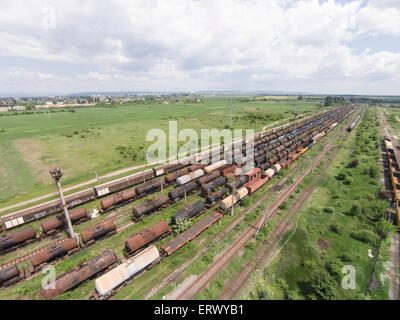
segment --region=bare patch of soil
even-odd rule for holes
[[[43,162],[41,159],[43,152],[40,142],[34,139],[30,138],[25,138],[13,141],[16,148],[20,153],[24,161],[28,166],[31,172],[36,179],[41,182],[45,183],[49,183],[49,176],[48,171],[53,167],[52,164]]]
[[[318,245],[321,250],[326,250],[330,248],[331,246],[329,241],[321,238],[318,241]]]

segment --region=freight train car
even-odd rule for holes
[[[42,236],[45,235],[53,234],[53,233],[66,227],[66,221],[65,216],[66,215],[62,214],[44,221],[41,225],[42,232]],[[72,224],[77,224],[81,222],[86,221],[89,217],[86,208],[77,208],[79,209],[72,210],[69,212],[70,218]]]
[[[25,276],[24,269],[19,269],[16,265],[12,265],[1,269],[0,270],[0,288],[9,286],[18,282],[24,278],[25,278]]]
[[[99,224],[81,233],[81,237],[82,241],[85,245],[85,246],[89,246],[99,239],[102,238],[116,234],[116,226],[114,222],[112,221],[108,221]]]
[[[125,251],[124,253],[127,258],[138,251],[138,250],[143,248],[154,241],[160,238],[168,235],[171,233],[171,229],[166,221],[162,221],[150,227],[145,228],[131,236],[125,243]]]
[[[0,236],[0,254],[1,254],[5,253],[22,245],[24,245],[33,241],[38,238],[35,231],[32,227],[28,227],[21,230],[16,231],[5,235]]]
[[[121,286],[122,284],[136,276],[146,269],[149,268],[160,261],[160,257],[159,252],[155,246],[150,246],[131,258],[128,259],[124,262],[95,280],[95,286],[96,294],[94,295],[96,299],[105,299],[114,294],[114,290]]]
[[[213,224],[222,218],[222,214],[217,212],[213,212],[208,216],[203,219],[199,222],[182,233],[160,248],[161,252],[166,255],[170,255],[184,245],[192,240],[201,233]]]
[[[52,299],[58,295],[76,287],[83,282],[88,279],[110,268],[118,262],[118,258],[114,252],[110,250],[106,250],[105,252],[75,267],[71,270],[57,277],[56,279],[54,288],[51,286],[43,288],[41,291],[42,296],[46,299]]]
[[[176,188],[172,190],[168,193],[168,196],[171,201],[175,201],[180,199],[184,197],[185,194],[188,195],[194,191],[198,188],[198,185],[194,182],[193,181],[186,184]]]
[[[198,215],[202,212],[204,211],[205,207],[204,202],[200,200],[191,205],[185,205],[185,207],[177,213],[171,217],[171,224],[175,224],[179,221],[192,218]]]
[[[120,192],[108,197],[101,200],[101,206],[100,211],[102,212],[106,212],[116,208],[117,207],[122,204],[126,204],[136,199],[136,192],[133,190],[125,190],[127,191]]]
[[[38,205],[34,206],[30,208],[24,209],[8,214],[1,216],[2,223],[5,230],[13,228],[29,222],[40,219],[45,217],[62,211],[62,208],[60,200],[54,200]],[[88,189],[75,194],[71,195],[65,197],[67,208],[70,209],[85,203],[93,200],[96,198],[93,189]]]
[[[165,195],[161,195],[161,196],[156,197],[145,202],[139,205],[132,208],[133,216],[135,220],[139,219],[141,216],[146,215],[157,210],[163,206],[168,203],[168,199]]]
[[[31,264],[35,271],[36,272],[42,268],[42,266],[58,258],[67,254],[71,254],[79,250],[79,247],[76,238],[69,238],[57,244],[55,244],[45,248],[31,257],[30,258]]]

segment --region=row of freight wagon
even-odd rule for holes
[[[109,182],[76,193],[65,197],[68,210],[88,202],[142,183],[180,169],[188,165],[188,163],[209,162],[215,154],[223,154],[226,149],[233,149],[237,142],[234,142],[199,153],[193,156],[183,159],[178,162],[162,165]],[[62,211],[60,200],[56,199],[48,202],[7,214],[1,216],[1,220],[0,231],[9,230],[27,223]],[[254,146],[261,144],[265,137],[272,137],[283,132],[287,132],[290,128],[294,126],[293,122],[275,129],[273,129],[263,132],[259,132],[254,135]],[[318,115],[305,118],[295,123],[295,131],[304,126],[305,123],[310,123],[322,116],[328,115],[331,111],[326,111]],[[249,139],[243,140],[242,143],[247,143]]]
[[[214,212],[160,248],[162,255],[170,255],[186,243],[191,240],[204,230],[217,221],[222,218],[222,213],[248,195],[259,189],[259,187],[252,189],[254,185],[263,185],[274,175],[278,174],[282,168],[283,169],[305,152],[317,142],[313,141],[306,147],[301,149],[290,157],[287,161],[276,164],[272,168],[267,170],[261,174],[261,170],[257,167],[248,174],[249,181],[235,193],[225,198],[220,205],[220,212]],[[95,283],[97,297],[107,297],[126,280],[130,279],[147,268],[160,261],[160,253],[154,246],[150,246],[102,276]],[[50,298],[75,286],[90,277],[108,268],[112,268],[118,261],[114,253],[108,250],[103,254],[80,265],[60,277],[56,282],[56,288],[49,290],[43,290],[44,297]],[[161,222],[150,228],[145,229],[128,239],[125,244],[125,251],[128,257],[153,241],[171,232],[166,222]],[[328,130],[326,127],[322,132],[326,132],[332,129],[330,125]],[[88,274],[87,270],[91,270],[91,275]],[[14,274],[18,274],[14,268]]]
[[[228,178],[238,175],[243,173],[240,165],[229,165],[225,159],[209,165],[199,164],[173,173],[165,177],[165,183],[172,183],[175,179],[177,187],[168,193],[168,198],[163,195],[152,199],[140,205],[133,208],[134,217],[135,219],[164,207],[170,203],[188,195],[201,186],[202,194],[206,196],[207,205],[212,205],[226,194],[226,189],[218,190],[215,194],[213,191],[224,184]],[[319,133],[312,139],[312,132],[318,124],[318,120],[313,119],[313,125],[306,124],[306,130],[302,132],[297,128],[296,134],[289,130],[281,135],[273,134],[264,138],[262,142],[256,149],[256,164],[263,170],[270,168],[267,172],[269,177],[277,167],[271,167],[302,145],[307,145],[309,140],[313,143],[319,140],[323,133]],[[3,253],[35,240],[66,227],[64,214],[42,222],[42,233],[38,236],[31,227],[0,237],[0,252]],[[116,205],[121,205],[157,190],[158,185],[164,184],[162,180],[147,182],[133,190],[124,191],[101,201],[102,211],[106,211]],[[91,242],[95,239],[115,232],[115,224],[111,222],[105,224],[100,224],[82,234],[83,243]],[[246,183],[253,189],[259,188],[268,178],[257,178],[253,182],[249,182],[251,174],[245,174],[226,186],[231,191],[238,188]],[[84,207],[71,211],[71,223],[78,223],[88,219],[88,213]],[[335,120],[344,112],[335,112],[335,117],[328,119],[329,128],[336,124]],[[264,153],[269,152],[273,157],[269,159]],[[289,149],[283,151],[285,147]]]

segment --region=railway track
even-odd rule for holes
[[[256,223],[249,227],[245,231],[233,244],[220,254],[218,258],[214,260],[207,270],[197,277],[195,282],[181,291],[176,297],[177,300],[187,300],[192,299],[207,286],[212,279],[214,279],[219,272],[227,267],[230,262],[244,247],[254,236],[259,225],[265,222],[265,218],[264,215],[257,220]],[[298,187],[308,174],[313,171],[314,167],[318,166],[327,153],[332,149],[334,145],[333,142],[329,142],[323,149],[321,153],[316,157],[313,164],[305,170],[287,190],[281,194],[275,202],[270,206],[268,218],[269,219],[275,216],[283,202],[287,201],[290,196]],[[346,127],[343,127],[339,135],[340,136],[346,132]]]
[[[38,249],[19,257],[12,260],[1,265],[0,268],[1,269],[9,267],[13,265],[21,265],[35,255],[47,249],[52,246],[59,244],[69,238],[65,236],[60,239],[52,242]],[[104,223],[112,221],[113,222],[124,218],[132,214],[128,211],[103,220],[102,221],[92,225],[85,228],[79,232],[83,232],[93,228]],[[133,225],[136,223],[133,221],[128,221],[128,222],[116,228],[117,233],[121,232]]]
[[[188,267],[203,255],[207,253],[210,250],[209,243],[217,243],[224,239],[234,228],[241,224],[246,217],[246,214],[253,211],[261,205],[265,199],[261,198],[255,203],[239,215],[232,223],[219,233],[215,235],[206,243],[200,246],[200,248],[195,256],[170,273],[165,277],[161,281],[158,285],[150,289],[149,293],[146,295],[145,300],[149,299],[166,286],[171,283],[177,281],[186,269]],[[278,190],[282,189],[288,179],[296,172],[292,171],[279,182],[278,186]]]

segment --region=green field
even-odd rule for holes
[[[99,176],[120,169],[144,163],[144,149],[153,142],[144,142],[148,129],[157,128],[163,129],[168,134],[169,119],[178,121],[178,131],[185,128],[191,128],[200,133],[200,129],[213,128],[222,129],[229,125],[229,97],[204,98],[204,104],[186,104],[179,102],[172,104],[160,104],[124,105],[113,107],[75,108],[75,112],[63,112],[27,115],[7,116],[0,117],[0,175],[2,183],[0,187],[0,203],[2,207],[45,194],[55,190],[47,170],[53,167],[60,167],[64,172],[63,183],[65,187],[95,178],[95,171]],[[295,102],[298,114],[308,115],[317,111],[318,100],[308,101],[282,100],[241,102],[235,96],[232,101],[233,111],[233,128],[253,129],[260,130],[263,126],[274,123],[282,123],[293,119],[293,106]]]

